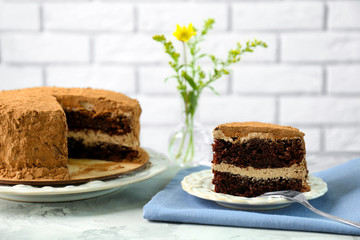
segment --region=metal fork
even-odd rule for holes
[[[304,195],[300,192],[291,190],[286,190],[284,191],[268,192],[260,196],[265,196],[283,198],[287,200],[288,200],[299,203],[306,207],[315,213],[324,217],[326,217],[355,227],[360,228],[360,223],[334,216],[321,211],[312,206],[306,199]]]

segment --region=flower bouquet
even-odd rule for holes
[[[194,165],[196,134],[194,138],[194,120],[198,105],[199,99],[203,90],[207,88],[219,95],[212,85],[215,81],[219,80],[222,76],[230,74],[229,67],[235,63],[239,62],[243,54],[253,52],[255,48],[259,46],[263,47],[267,47],[266,43],[258,40],[248,41],[244,46],[238,43],[234,49],[230,49],[226,59],[220,59],[213,55],[202,52],[199,46],[200,43],[204,41],[207,34],[213,27],[215,20],[210,18],[204,21],[203,29],[199,30],[193,27],[191,23],[187,27],[178,25],[173,35],[181,42],[183,50],[181,54],[176,50],[172,42],[166,39],[165,35],[156,35],[152,38],[163,45],[165,51],[170,57],[169,65],[175,73],[164,80],[173,79],[177,82],[177,86],[183,105],[184,123],[183,127],[170,138],[169,147],[170,158],[181,165]],[[212,65],[210,71],[205,72],[204,68],[199,63],[200,59],[209,58]]]

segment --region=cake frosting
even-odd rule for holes
[[[139,138],[140,124],[139,120],[141,109],[138,101],[116,92],[86,88],[69,88],[41,87],[0,92],[0,178],[13,180],[52,179],[58,180],[70,178],[67,166],[67,158],[72,155],[73,147],[70,151],[68,144],[69,138],[78,145],[82,143],[99,146],[107,153],[111,152],[106,147],[110,146],[117,153],[131,151],[131,156],[135,156],[139,147]]]
[[[135,149],[139,147],[139,143],[138,139],[133,132],[128,133],[121,135],[115,135],[111,136],[100,131],[86,130],[88,131],[68,131],[67,133],[67,137],[69,138],[73,138],[77,140],[82,139],[84,143],[84,144],[89,145],[100,142],[104,142],[114,144],[120,145],[128,147]]]
[[[220,172],[224,172],[229,173],[234,175],[238,175],[256,179],[273,178],[290,178],[301,179],[303,182],[303,184],[306,184],[307,170],[306,163],[304,159],[301,163],[292,165],[292,166],[284,168],[269,168],[259,169],[252,167],[244,167],[246,168],[237,167],[233,165],[225,163],[215,164],[217,165],[212,166],[212,170]]]
[[[231,123],[221,124],[214,129],[213,134],[214,138],[232,142],[241,141],[256,137],[261,138],[275,139],[294,138],[303,138],[304,134],[296,128],[288,126],[284,126],[273,124],[257,122],[233,122]]]

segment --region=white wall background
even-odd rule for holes
[[[360,156],[360,1],[313,0],[309,1],[292,0],[284,1],[247,0],[227,1],[200,0],[196,1],[105,0],[101,1],[69,0],[0,0],[0,90],[39,86],[92,87],[110,89],[122,92],[139,99],[143,109],[142,122],[142,144],[166,153],[168,136],[179,120],[179,100],[173,83],[164,84],[163,80],[169,73],[166,57],[160,45],[151,39],[152,35],[162,33],[171,36],[177,22],[183,25],[193,22],[197,27],[208,17],[216,18],[216,26],[203,48],[221,55],[238,41],[243,42],[256,37],[267,42],[270,48],[257,50],[254,54],[243,57],[243,61],[234,68],[231,76],[216,83],[216,87],[221,93],[221,98],[208,93],[203,96],[200,107],[200,119],[210,129],[223,122],[254,120],[296,126],[306,133],[309,169],[313,171],[320,170]]]

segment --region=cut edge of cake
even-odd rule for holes
[[[247,197],[254,197],[260,195],[264,192],[291,189],[304,192],[311,190],[307,182],[308,177],[308,173],[305,155],[304,133],[295,128],[291,127],[265,123],[255,122],[244,122],[240,123],[234,122],[232,123],[222,124],[216,127],[213,132],[214,141],[213,146],[214,156],[213,154],[212,170],[214,174],[213,181],[216,193],[218,192]],[[280,154],[271,158],[272,154]],[[290,151],[282,151],[284,148]]]

